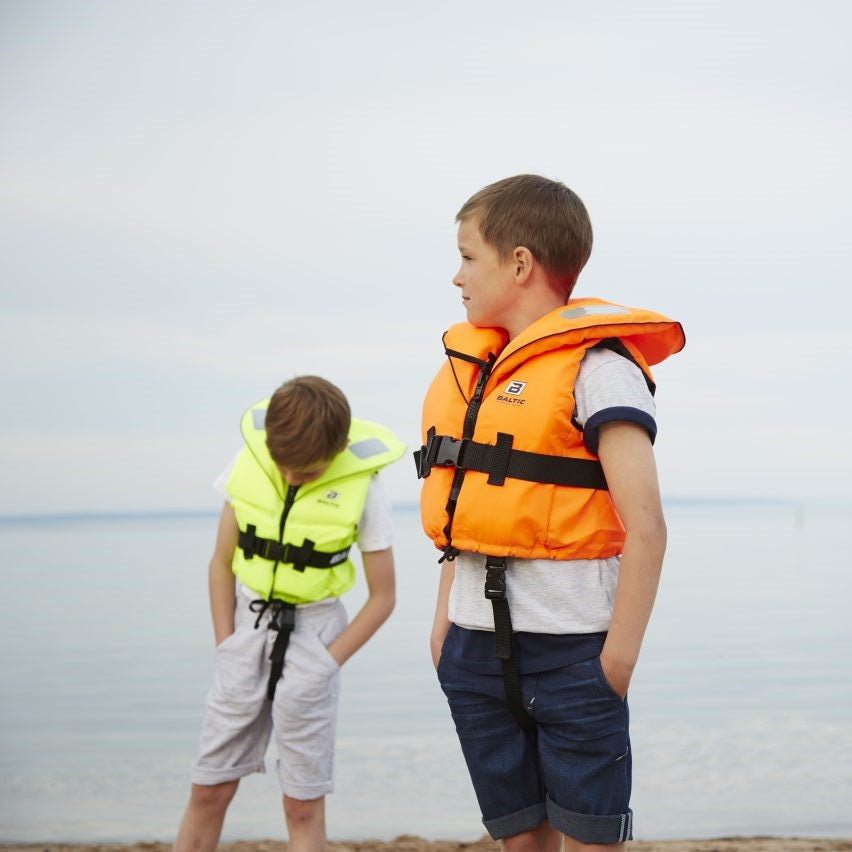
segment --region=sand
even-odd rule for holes
[[[852,838],[835,839],[764,837],[735,837],[704,840],[635,841],[627,845],[628,852],[723,852],[852,852]],[[500,849],[498,844],[485,837],[477,841],[463,842],[448,840],[428,841],[418,837],[404,835],[387,842],[370,840],[356,841],[333,841],[329,843],[329,852],[495,852]],[[131,843],[127,844],[46,844],[0,845],[0,852],[170,852],[170,845],[163,843]],[[224,843],[219,846],[220,852],[286,852],[287,842],[267,840]]]

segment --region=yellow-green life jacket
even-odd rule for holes
[[[232,568],[239,580],[264,600],[278,599],[297,604],[313,602],[343,594],[354,584],[355,568],[349,556],[349,548],[355,541],[371,477],[375,472],[404,455],[405,447],[390,430],[378,424],[352,418],[348,444],[319,478],[296,487],[287,485],[269,454],[264,423],[269,399],[250,407],[241,418],[241,429],[245,445],[236,460],[226,486],[239,528],[239,543],[234,554]]]

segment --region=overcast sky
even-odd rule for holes
[[[440,335],[464,314],[451,278],[457,266],[454,214],[466,198],[488,182],[523,171],[563,180],[585,200],[595,226],[595,250],[575,292],[658,310],[684,322],[688,348],[656,369],[659,431],[657,450],[663,490],[668,497],[776,497],[845,500],[852,472],[850,383],[852,70],[848,48],[852,7],[846,2],[481,2],[115,2],[0,0],[0,274],[2,278],[0,421],[0,513],[216,507],[211,481],[241,443],[237,424],[242,410],[294,374],[320,372],[344,388],[357,415],[391,425],[412,448],[418,442],[420,399],[442,356]],[[395,502],[415,501],[419,490],[408,458],[386,476]]]

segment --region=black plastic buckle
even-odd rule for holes
[[[446,466],[450,465],[457,468],[461,467],[463,463],[465,449],[469,443],[469,439],[456,439],[449,436],[442,436],[436,440],[438,445],[435,455],[434,465]]]
[[[488,556],[486,559],[486,575],[484,593],[485,598],[491,600],[502,600],[506,598],[506,561],[504,557],[494,557]]]
[[[426,463],[427,451],[427,447],[423,444],[420,449],[413,452],[413,456],[415,463],[416,471],[418,479],[421,479],[429,475],[429,467]]]
[[[270,620],[268,629],[280,631],[291,632],[295,626],[295,615],[296,611],[295,606],[282,605],[277,608]]]
[[[414,452],[414,456],[417,469],[417,474],[419,479],[427,477],[430,473],[432,464],[435,464],[436,441],[435,436],[435,428],[431,426],[427,433],[425,445],[422,445],[419,451]]]

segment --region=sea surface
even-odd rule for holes
[[[635,830],[637,838],[711,837],[742,834],[852,836],[852,509],[779,503],[667,502],[669,544],[661,589],[629,698],[632,716]],[[217,520],[213,514],[0,519],[0,573],[3,591],[0,635],[0,842],[173,840],[186,800],[204,698],[212,675],[213,644],[207,606],[206,572]],[[414,508],[395,508],[398,604],[390,621],[364,650],[345,666],[338,735],[336,792],[327,800],[330,837],[392,839],[403,832],[438,838],[474,839],[484,833],[443,697],[426,651],[437,576],[436,553],[422,537]],[[223,839],[285,838],[271,751],[268,774],[245,778],[226,820]],[[344,598],[351,615],[365,596],[362,582]]]

